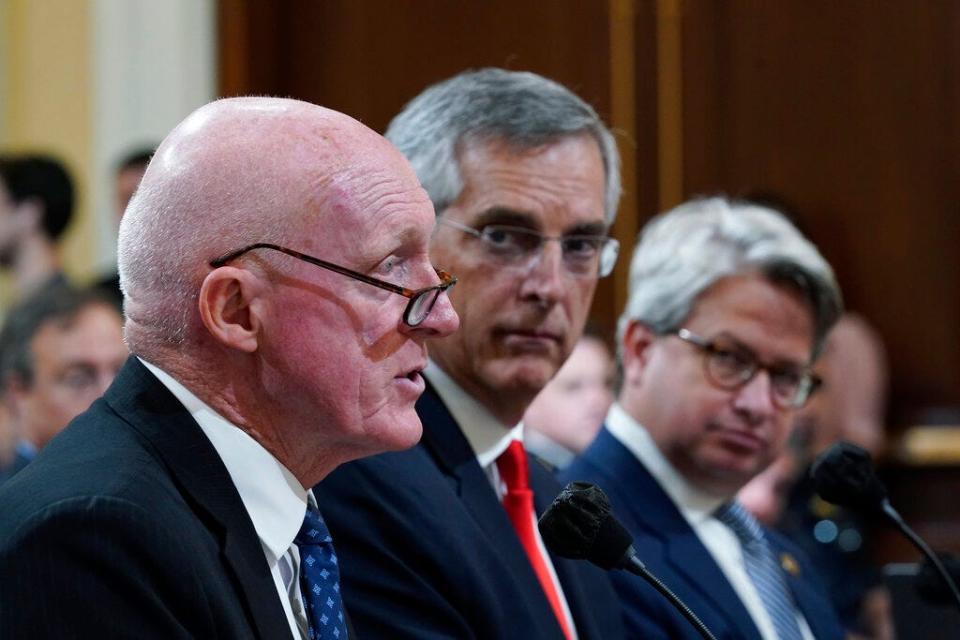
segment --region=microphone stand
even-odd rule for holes
[[[627,553],[627,557],[620,567],[643,578],[671,603],[699,633],[706,640],[716,640],[716,638],[698,617],[661,581],[654,575],[648,571],[643,563],[637,556],[631,546]]]
[[[881,504],[882,511],[888,518],[894,522],[901,531],[925,557],[929,559],[951,592],[956,603],[960,608],[960,591],[952,578],[937,555],[933,551],[906,523],[887,498],[884,498]]]

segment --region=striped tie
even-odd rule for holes
[[[782,572],[758,522],[737,501],[723,504],[716,512],[715,517],[733,531],[742,545],[744,559],[747,571],[774,625],[779,640],[803,640],[797,621],[794,606]]]

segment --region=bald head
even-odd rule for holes
[[[428,253],[435,220],[432,204],[405,158],[383,138],[347,116],[303,102],[282,99],[244,98],[216,101],[191,114],[159,146],[122,220],[118,253],[129,349],[174,377],[221,416],[248,433],[309,488],[339,463],[364,455],[413,445],[422,429],[413,406],[423,386],[418,371],[426,364],[426,340],[450,334],[458,322]],[[428,316],[408,324],[409,290],[433,294]]]
[[[235,98],[213,102],[192,113],[161,143],[121,224],[118,251],[121,280],[127,317],[127,338],[132,350],[142,355],[190,340],[200,326],[195,307],[199,288],[212,258],[241,246],[261,241],[310,249],[310,238],[301,238],[305,221],[316,222],[318,216],[335,216],[344,202],[361,195],[352,188],[357,176],[374,171],[388,159],[394,162],[399,155],[382,137],[346,115],[301,101],[272,98]]]

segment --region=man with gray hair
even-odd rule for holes
[[[780,213],[752,204],[714,198],[691,201],[651,221],[642,233],[632,261],[628,304],[619,323],[619,345],[624,384],[601,432],[592,445],[562,473],[562,479],[594,482],[609,495],[613,508],[633,536],[638,557],[692,609],[718,638],[785,640],[840,638],[844,636],[832,607],[800,553],[780,537],[761,527],[734,499],[738,490],[776,458],[786,441],[794,412],[803,406],[818,384],[809,368],[841,310],[841,297],[831,269],[816,249]],[[614,576],[631,637],[674,639],[701,637],[654,589],[630,575]]]
[[[535,528],[535,516],[547,507],[560,488],[539,461],[527,461],[518,424],[527,406],[561,366],[582,333],[597,279],[610,273],[616,258],[617,242],[607,236],[619,199],[619,162],[614,140],[592,108],[559,84],[531,73],[487,69],[458,75],[425,90],[392,121],[386,135],[410,160],[435,206],[439,222],[431,244],[431,255],[437,264],[463,273],[451,299],[461,318],[461,331],[449,338],[429,341],[431,361],[425,373],[429,387],[416,406],[425,426],[422,444],[408,452],[388,454],[345,466],[316,488],[341,551],[344,594],[359,633],[380,638],[618,638],[622,633],[619,609],[607,576],[592,567],[547,554]]]
[[[427,256],[434,212],[407,161],[380,136],[345,115],[292,99],[240,98],[214,102],[192,113],[161,143],[121,223],[118,255],[130,357],[105,395],[48,444],[33,463],[0,488],[0,638],[114,637],[342,640],[354,635],[343,610],[334,545],[310,489],[337,465],[362,456],[412,446],[422,434],[414,404],[423,389],[426,338],[445,336],[457,328],[457,317],[445,293],[456,279],[435,270]]]

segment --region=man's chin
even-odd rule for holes
[[[415,410],[411,407],[395,417],[390,423],[376,432],[376,443],[380,449],[376,453],[388,451],[398,451],[408,449],[414,446],[420,441],[423,431],[422,424]]]
[[[506,393],[523,393],[536,395],[542,390],[559,369],[559,365],[551,360],[543,358],[534,358],[533,357],[513,358],[496,361],[490,364],[487,377],[491,382],[490,387]]]

